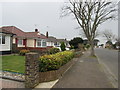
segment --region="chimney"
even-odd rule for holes
[[[48,30],[46,33],[46,37],[48,38]]]
[[[38,32],[38,29],[35,29],[35,32]]]

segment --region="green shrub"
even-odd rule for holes
[[[50,54],[54,54],[60,52],[59,48],[52,48],[48,50],[49,55]]]
[[[86,47],[85,48],[89,49],[90,47],[90,45],[88,44],[84,46]]]
[[[115,50],[116,48],[116,44],[113,44],[112,46]]]
[[[76,59],[77,58],[81,56],[82,55],[83,55],[82,51],[76,51],[75,54]]]
[[[21,50],[20,50],[19,54],[23,56],[27,53],[31,52],[30,51],[25,49]]]
[[[71,44],[70,49],[74,49],[74,46],[72,45]]]
[[[64,42],[61,42],[60,49],[61,47],[61,51],[65,51],[66,49],[65,50],[66,47]]]
[[[40,72],[44,72],[53,70],[57,70],[62,66],[72,59],[74,56],[74,52],[72,51],[63,51],[65,52],[60,52],[55,54],[49,55],[45,55],[40,57],[39,60],[39,64]]]

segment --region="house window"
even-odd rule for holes
[[[0,44],[5,44],[5,35],[1,35],[3,36],[0,36]]]
[[[23,45],[23,40],[21,39],[18,40],[18,45]]]
[[[2,37],[2,36],[0,36],[0,43],[1,45]]]
[[[57,46],[57,42],[55,42],[54,45]]]
[[[3,34],[2,39],[2,44],[5,44],[5,36]]]
[[[45,47],[46,45],[46,41],[44,40],[42,40],[42,46]]]
[[[46,41],[44,40],[37,40],[37,47],[46,47]]]
[[[55,42],[54,44],[57,48],[58,46],[59,48],[60,44],[59,42]]]
[[[37,40],[37,46],[40,47],[41,47],[41,40]]]

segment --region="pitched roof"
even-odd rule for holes
[[[48,41],[55,42],[62,42],[69,43],[67,40],[63,39],[56,39],[55,37],[51,36],[49,36],[48,39]]]
[[[6,26],[1,28],[9,32],[16,34],[18,36],[25,36],[24,32],[18,28],[13,26]]]
[[[46,39],[47,37],[42,34],[40,34],[37,32],[25,32],[26,38],[39,38]]]
[[[0,33],[11,34],[13,35],[14,34],[4,29],[0,28]]]
[[[17,37],[28,38],[39,38],[46,39],[46,36],[42,35],[44,34],[39,34],[39,32],[24,32],[20,29],[14,26],[6,26],[1,28],[4,29],[9,32],[16,34]]]
[[[58,42],[62,42],[69,43],[67,40],[63,39],[57,39]]]
[[[99,40],[98,39],[94,39],[95,42],[99,42]],[[87,39],[82,40],[87,42],[89,40]]]
[[[47,39],[48,41],[53,42],[57,42],[57,39],[55,37],[49,36]]]

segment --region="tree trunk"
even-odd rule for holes
[[[91,47],[91,56],[94,56],[95,55],[94,48],[94,41],[92,40],[90,41]]]

